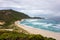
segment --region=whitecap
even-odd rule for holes
[[[37,21],[39,20],[37,19],[27,19],[29,20],[25,19],[28,21],[32,21],[30,22]]]
[[[53,26],[54,27],[60,29],[60,24],[55,24],[57,25]]]
[[[42,23],[34,22],[31,24],[36,25],[43,25],[47,23]]]
[[[52,27],[60,29],[60,26],[52,26]]]
[[[49,27],[47,26],[52,26],[54,24],[45,24],[42,26]]]

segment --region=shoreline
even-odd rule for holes
[[[23,25],[20,24],[20,21],[16,21],[15,24],[16,25],[21,28],[22,28],[31,34],[39,34],[45,37],[51,37],[57,39],[55,40],[60,40],[60,33],[50,31],[41,29],[34,28],[29,26]]]

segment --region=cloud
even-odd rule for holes
[[[21,6],[11,1],[5,0],[0,0],[0,7],[10,7],[21,8]]]
[[[10,7],[15,10],[23,12],[31,16],[42,16],[47,17],[60,16],[60,0],[0,0],[0,7],[8,7],[6,8]]]
[[[31,16],[34,16],[32,15],[36,16],[47,17],[51,15],[52,17],[54,13],[55,12],[48,10],[22,10],[19,12],[23,12]]]

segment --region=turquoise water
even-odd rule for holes
[[[60,32],[60,22],[58,21],[52,20],[48,20],[44,19],[46,20],[42,19],[26,19],[23,21],[19,23],[22,24],[27,25],[27,26],[36,28],[46,30],[56,32]]]

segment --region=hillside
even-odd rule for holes
[[[0,40],[56,40],[56,39],[49,37],[44,37],[41,35],[28,34],[20,33],[12,31],[0,31]]]
[[[0,21],[4,21],[5,23],[5,24],[1,26],[5,26],[4,27],[9,25],[13,23],[17,20],[20,20],[25,18],[29,18],[29,16],[21,12],[18,12],[11,9],[7,10],[0,10]]]

